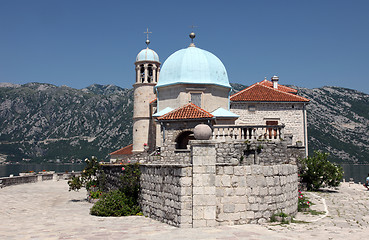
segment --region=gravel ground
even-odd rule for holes
[[[121,217],[97,217],[89,215],[89,210],[92,205],[86,201],[86,191],[69,192],[67,182],[62,180],[60,181],[50,181],[12,186],[0,189],[0,239],[166,239],[269,239],[365,239],[369,234],[368,224],[369,220],[369,192],[363,186],[356,184],[343,183],[337,190],[309,193],[305,194],[315,204],[311,208],[321,214],[316,215],[299,213],[295,218],[296,222],[289,224],[268,223],[261,225],[252,225],[225,226],[210,228],[186,229],[176,228],[148,218],[139,216]]]

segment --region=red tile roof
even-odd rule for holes
[[[293,93],[297,94],[298,90],[282,85],[278,84],[278,90],[285,92],[292,93]],[[261,81],[260,84],[268,87],[273,88],[273,84],[272,82],[265,79],[266,80]]]
[[[246,101],[257,102],[309,102],[309,100],[305,98],[291,93],[285,92],[280,90],[265,86],[261,83],[257,83],[235,94],[230,97],[230,100],[234,102]]]
[[[201,108],[191,103],[188,104],[182,107],[176,109],[162,116],[157,118],[159,120],[176,120],[195,119],[202,119],[206,118],[206,119],[215,117],[213,115]]]
[[[133,148],[133,144],[132,144],[130,145],[129,145],[120,149],[109,154],[110,155],[131,155],[132,153]]]

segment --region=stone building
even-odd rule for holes
[[[278,84],[279,77],[275,76],[269,81],[265,79],[231,96],[231,90],[226,69],[220,59],[213,54],[197,47],[193,42],[195,34],[191,32],[190,37],[192,41],[189,47],[176,51],[160,67],[159,56],[148,47],[140,52],[136,59],[136,81],[134,85],[133,144],[111,154],[115,161],[137,161],[141,163],[141,206],[145,215],[172,225],[182,227],[195,227],[266,222],[273,214],[281,212],[292,215],[297,212],[297,159],[306,155],[307,149],[306,112],[305,105],[310,101],[297,95],[297,90]],[[104,166],[107,177],[113,179],[121,173],[120,167],[113,164]]]

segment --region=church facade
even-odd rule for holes
[[[264,80],[234,94],[228,79],[227,71],[220,59],[210,52],[196,47],[193,42],[195,34],[191,33],[192,42],[187,48],[176,51],[161,65],[158,54],[148,47],[139,52],[136,59],[136,78],[134,86],[133,143],[111,154],[111,163],[137,161],[141,163],[141,207],[145,215],[172,225],[182,227],[195,227],[255,223],[266,221],[275,213],[283,212],[293,216],[297,211],[297,159],[307,155],[306,105],[310,100],[297,95],[297,90],[279,84],[278,76],[273,76],[270,81]]]
[[[136,68],[136,81],[134,85],[133,142],[132,153],[143,153],[148,147],[151,152],[160,150],[174,144],[176,149],[185,149],[189,140],[193,139],[193,130],[194,126],[201,123],[208,124],[213,130],[212,139],[228,138],[235,139],[275,139],[285,138],[290,146],[297,145],[304,147],[306,156],[308,147],[307,140],[306,105],[310,100],[297,95],[297,90],[281,85],[277,76],[273,76],[271,81],[264,79],[237,93],[230,95],[232,89],[229,82],[226,69],[220,59],[208,51],[198,48],[192,42],[189,47],[176,51],[165,61],[162,67],[157,53],[149,48],[143,49],[137,56],[135,64]],[[176,131],[174,137],[172,132],[178,126],[181,132]],[[225,125],[233,129],[225,129]]]

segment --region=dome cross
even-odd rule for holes
[[[193,40],[196,36],[193,30],[195,28],[199,26],[190,25],[192,26],[189,26],[192,28],[192,32],[189,34],[190,39],[191,37],[191,42],[190,47],[195,47],[195,43],[194,45]]]
[[[147,39],[146,42],[148,48],[149,43],[150,45],[149,34],[153,33],[151,31],[150,33],[148,27],[146,32],[143,33],[147,35]]]

